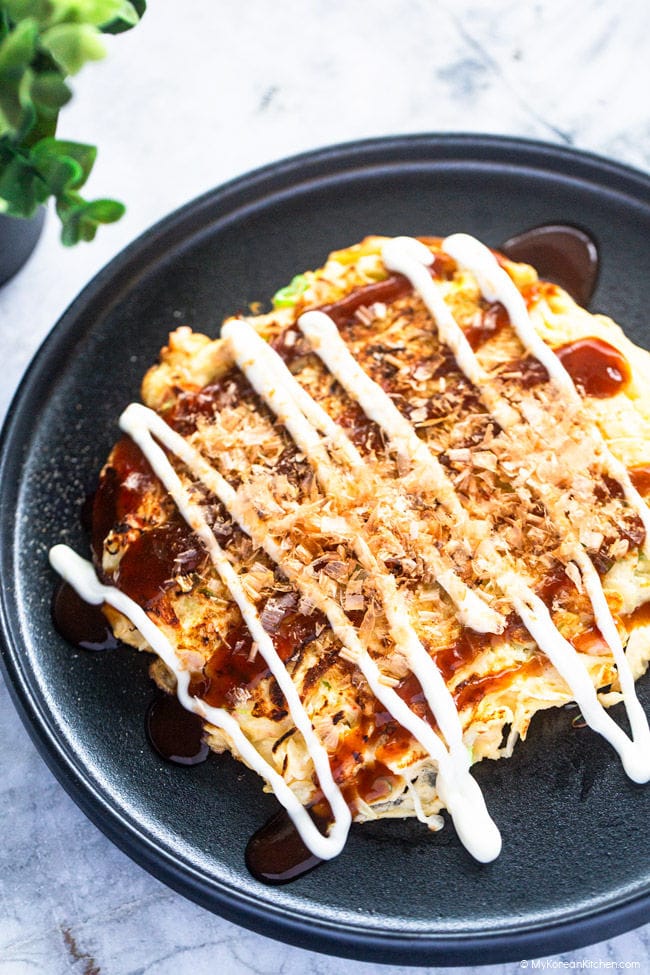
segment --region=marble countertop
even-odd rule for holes
[[[650,7],[644,0],[522,1],[378,0],[349,4],[336,0],[219,1],[150,0],[148,15],[136,31],[111,40],[108,60],[88,67],[75,82],[75,99],[63,112],[60,135],[99,144],[99,157],[88,190],[92,196],[112,195],[129,203],[127,215],[118,225],[101,229],[95,242],[70,251],[59,246],[57,224],[50,214],[41,242],[26,268],[0,291],[0,343],[4,381],[0,390],[0,416],[4,413],[30,357],[71,300],[108,260],[161,216],[221,182],[264,163],[311,148],[368,136],[418,132],[468,132],[516,135],[584,149],[650,172],[650,126],[646,107],[650,81]],[[211,972],[331,975],[377,971],[374,965],[331,958],[275,942],[214,916],[163,886],[116,849],[69,799],[37,754],[2,685],[0,689],[0,812],[3,836],[0,860],[0,975],[197,975]],[[606,942],[545,960],[547,968],[620,968],[646,970],[650,962],[650,924]],[[520,970],[519,962],[469,970],[494,975]],[[407,967],[386,966],[387,975],[408,971]]]

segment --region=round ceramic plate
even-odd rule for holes
[[[542,713],[510,762],[484,763],[475,771],[505,840],[499,860],[483,867],[468,857],[449,824],[437,835],[410,821],[386,821],[354,828],[343,855],[286,887],[266,888],[247,874],[243,855],[248,838],[277,808],[257,778],[226,756],[213,756],[203,765],[184,769],[163,763],[146,744],[143,723],[151,691],[146,656],[127,649],[99,654],[76,652],[52,631],[49,606],[55,580],[47,561],[48,548],[60,540],[87,551],[78,511],[118,433],[116,419],[126,404],[138,396],[140,380],[172,328],[182,323],[216,336],[222,317],[267,299],[297,272],[321,264],[329,252],[372,233],[433,235],[467,230],[493,246],[524,229],[547,222],[569,222],[586,228],[600,245],[602,275],[591,308],[613,315],[636,342],[647,345],[650,296],[647,242],[650,238],[650,179],[603,160],[548,146],[496,138],[420,136],[362,142],[311,153],[247,175],[180,209],[133,244],[87,287],[47,338],[21,385],[5,427],[0,466],[2,617],[5,668],[17,705],[44,758],[80,806],[117,844],[157,877],[217,913],[273,937],[327,952],[383,962],[469,964],[548,954],[602,939],[650,919],[650,789],[631,785],[610,749],[592,731],[572,729],[570,712]],[[640,681],[640,696],[649,707],[650,680]]]

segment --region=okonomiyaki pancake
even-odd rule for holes
[[[650,562],[648,558],[650,514],[642,496],[650,485],[650,355],[631,344],[611,319],[584,311],[562,289],[462,234],[443,239],[371,238],[331,255],[322,269],[301,274],[276,296],[271,313],[229,319],[215,341],[182,327],[171,334],[158,362],[143,379],[143,403],[129,406],[120,420],[123,431],[102,472],[93,512],[93,559],[98,578],[59,546],[51,561],[88,600],[102,603],[118,638],[157,655],[150,668],[155,681],[203,718],[210,748],[229,751],[259,773],[289,812],[309,849],[322,858],[338,853],[352,820],[414,816],[436,830],[447,808],[462,842],[479,861],[494,859],[502,842],[470,770],[475,762],[509,756],[537,711],[576,702],[588,725],[636,783],[650,779],[650,733],[633,686],[650,659]],[[616,723],[605,708],[624,700],[627,726]]]

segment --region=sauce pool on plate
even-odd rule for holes
[[[584,230],[568,224],[546,224],[528,230],[509,238],[499,247],[500,251],[513,261],[531,264],[537,269],[540,278],[549,280],[563,287],[579,305],[587,306],[595,290],[599,269],[599,254],[595,240]]]

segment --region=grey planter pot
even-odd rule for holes
[[[40,237],[45,217],[45,208],[41,207],[33,217],[28,219],[19,218],[0,214],[0,286],[9,280],[25,263],[33,251]]]

